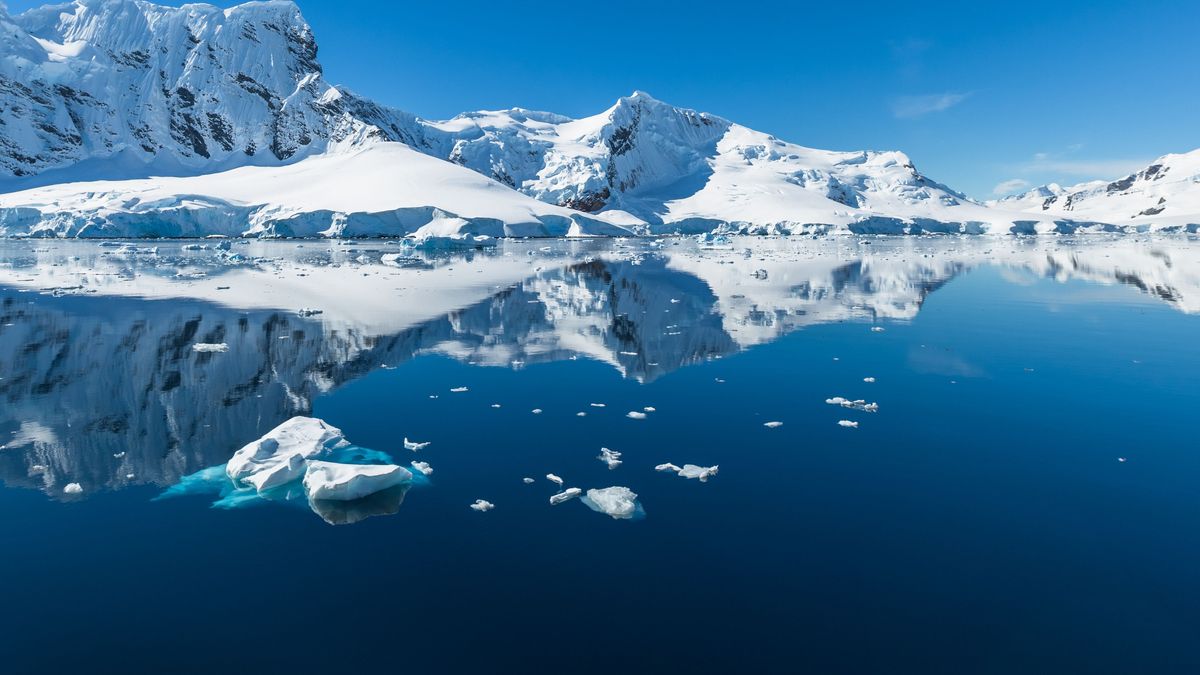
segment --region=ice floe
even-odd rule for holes
[[[552,473],[546,474],[546,478],[550,481],[560,486],[561,487],[564,482],[562,478]]]
[[[406,436],[403,441],[404,449],[412,451],[419,451],[429,446],[432,442],[422,442],[410,441]]]
[[[64,494],[81,494],[83,491],[81,484],[76,482],[72,482],[67,484],[63,489]]]
[[[681,467],[668,462],[661,464],[655,466],[655,471],[664,472],[669,471],[677,473],[681,471]]]
[[[692,464],[685,464],[678,473],[678,476],[689,479],[698,479],[702,482],[707,482],[708,478],[717,475],[719,468],[717,464],[710,467],[704,467]]]
[[[193,351],[200,353],[221,353],[228,352],[229,348],[226,343],[195,343],[192,345]]]
[[[417,471],[423,475],[428,476],[432,474],[433,470],[428,462],[418,461],[412,461],[411,466]]]
[[[620,486],[613,486],[599,489],[589,489],[581,501],[593,510],[610,516],[615,519],[630,519],[640,512],[640,505],[637,501],[637,494],[628,488]]]
[[[449,389],[453,393],[461,393],[469,391],[468,387],[463,386],[461,387],[456,387]]]
[[[305,472],[306,460],[318,458],[336,449],[349,446],[341,431],[321,420],[309,417],[297,416],[286,421],[270,431],[259,439],[248,444],[236,452],[226,465],[226,473],[233,484],[252,486],[260,492],[299,479]]]
[[[629,418],[633,419],[642,420],[647,418],[647,414],[645,412],[635,411],[630,411],[625,415]]]
[[[868,403],[863,399],[851,400],[840,396],[836,396],[825,400],[826,404],[837,405],[846,408],[866,412],[877,412],[879,407],[876,402]]]
[[[303,482],[309,500],[332,500],[345,501],[354,500],[411,481],[413,474],[403,467],[387,464],[346,464],[316,460],[308,460]]]
[[[847,428],[858,428],[859,424],[857,421],[844,420],[840,420],[836,423],[840,426]]]
[[[550,497],[548,502],[552,505],[557,505],[563,503],[579,496],[583,493],[580,488],[568,488]]]
[[[779,421],[771,421],[764,423],[763,427],[772,428],[777,428],[783,425],[783,423]]]
[[[617,468],[623,462],[620,458],[622,453],[608,448],[601,448],[600,453],[597,458],[598,459],[606,464],[610,470]]]
[[[876,382],[876,378],[874,377],[867,377],[863,378],[863,383],[874,383]]]
[[[486,512],[491,510],[494,508],[494,504],[488,501],[482,499],[478,499],[469,507],[472,509],[479,512]]]
[[[525,477],[521,480],[526,484],[531,484],[535,482],[536,481],[532,478],[528,477]]]

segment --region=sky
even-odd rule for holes
[[[391,0],[297,0],[316,36],[327,79],[378,101],[436,120],[467,110],[525,107],[580,117],[602,112],[619,97],[640,89],[673,105],[706,111],[804,146],[838,150],[902,150],[924,174],[979,199],[1052,181],[1067,184],[1120,177],[1164,154],[1200,148],[1200,61],[1195,48],[1200,11],[1197,0],[1130,2],[1067,0],[1056,2],[792,2],[562,2],[527,0],[516,7],[494,0],[414,3]],[[12,13],[45,3],[40,1],[6,0]]]

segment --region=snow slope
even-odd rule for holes
[[[137,0],[76,0],[11,16],[0,5],[0,235],[81,236],[325,235],[534,236],[698,233],[711,231],[755,234],[886,233],[1024,233],[1196,228],[1198,153],[1175,156],[1123,180],[1064,189],[1050,185],[1034,194],[982,205],[925,176],[901,152],[838,152],[801,147],[710,114],[668,105],[641,91],[620,99],[606,111],[581,119],[522,109],[468,113],[436,123],[370,101],[324,81],[313,32],[293,2],[271,0],[222,9],[201,3],[168,8]]]
[[[1093,181],[1065,188],[1057,185],[1044,186],[991,203],[999,207],[1062,218],[1119,225],[1139,229],[1175,229],[1193,231],[1200,229],[1200,149],[1186,153],[1164,155],[1139,172],[1111,181]]]
[[[39,235],[85,237],[190,237],[217,234],[231,236],[403,236],[457,238],[472,236],[509,236],[624,235],[626,230],[586,214],[539,202],[473,172],[415,151],[404,144],[379,142],[348,152],[319,155],[281,167],[244,167],[207,175],[74,183],[46,186],[0,195],[0,235]]]

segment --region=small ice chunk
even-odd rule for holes
[[[81,484],[76,482],[73,482],[66,485],[63,489],[64,494],[81,494],[83,491]]]
[[[478,499],[469,507],[472,509],[479,512],[486,512],[491,510],[495,507],[492,503],[482,499]]]
[[[467,392],[470,388],[463,386],[459,387],[455,387],[449,390],[453,393],[460,393]]]
[[[637,495],[627,487],[613,486],[608,488],[596,489],[589,489],[582,501],[588,506],[594,510],[608,515],[615,519],[631,519],[638,510]]]
[[[656,408],[651,406],[647,406],[643,408],[644,411],[648,413],[655,412]]]
[[[531,484],[535,482],[536,481],[532,478],[528,477],[525,477],[522,479],[525,484]]]
[[[876,382],[876,378],[874,377],[867,377],[863,378],[863,383],[874,383]]]
[[[880,326],[873,326],[870,328],[871,332],[884,332],[884,328]]]
[[[840,426],[848,428],[858,428],[859,424],[857,421],[841,420],[836,423]]]
[[[491,404],[491,407],[496,409],[501,408],[501,404],[495,403],[497,404]]]
[[[403,442],[405,450],[415,451],[413,452],[422,450],[431,444],[431,442],[420,442],[410,441],[406,436]]]
[[[702,482],[707,482],[708,478],[717,474],[719,470],[719,466],[704,467],[686,463],[678,473],[678,476],[689,479],[698,479]]]
[[[532,410],[531,411],[532,414],[537,415],[542,414],[543,410],[539,408],[536,408]]]
[[[578,417],[584,417],[588,415],[586,414],[588,413],[580,411],[582,412],[577,412],[576,415]]]
[[[122,451],[123,452],[114,453],[113,456],[115,458],[119,458],[117,459],[123,458],[126,454],[126,452]]]
[[[1127,461],[1127,458],[1123,457],[1118,457],[1118,462],[1123,463]]]
[[[590,403],[589,405],[592,407],[598,408],[602,408],[606,407],[606,403]]]
[[[412,480],[412,473],[403,467],[389,464],[347,464],[317,460],[308,460],[303,482],[307,494],[310,500],[329,500],[346,501],[358,499]]]
[[[611,470],[616,468],[623,462],[620,458],[622,453],[606,448],[601,448],[597,459],[607,464],[608,468]]]
[[[428,462],[418,461],[411,462],[411,466],[423,475],[428,476],[432,474],[433,470]]]
[[[236,486],[252,486],[260,492],[298,479],[306,472],[305,460],[318,458],[332,451],[350,445],[340,430],[316,418],[296,416],[274,428],[259,439],[248,444],[236,452],[226,465],[226,473]]]
[[[783,425],[783,423],[779,421],[771,421],[764,423],[764,426],[768,428],[777,428]]]
[[[193,351],[200,353],[221,353],[228,352],[229,349],[227,343],[195,343],[192,345]]]
[[[579,488],[573,488],[569,488],[550,497],[548,502],[552,505],[557,505],[563,503],[581,495],[583,491]]]
[[[655,466],[655,471],[664,472],[669,471],[677,473],[681,471],[681,467],[668,462],[661,464]]]
[[[563,479],[560,477],[552,473],[547,473],[546,477],[548,480],[555,483],[561,487],[563,484]]]
[[[646,413],[638,411],[629,411],[626,416],[629,418],[639,420],[646,419],[647,415]]]
[[[846,408],[866,412],[877,412],[879,407],[876,402],[868,403],[863,399],[850,400],[840,396],[836,396],[825,400],[826,404],[837,405]]]

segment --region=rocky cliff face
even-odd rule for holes
[[[150,167],[176,173],[210,171],[246,164],[279,164],[343,144],[374,138],[420,144],[420,139],[399,129],[408,118],[331,87],[323,78],[314,35],[294,3],[277,1],[249,3],[225,11],[207,4],[170,8],[129,0],[79,0],[73,3],[42,8],[11,17],[0,8],[0,32],[5,36],[0,51],[0,174],[19,177],[103,159],[109,176]]]

